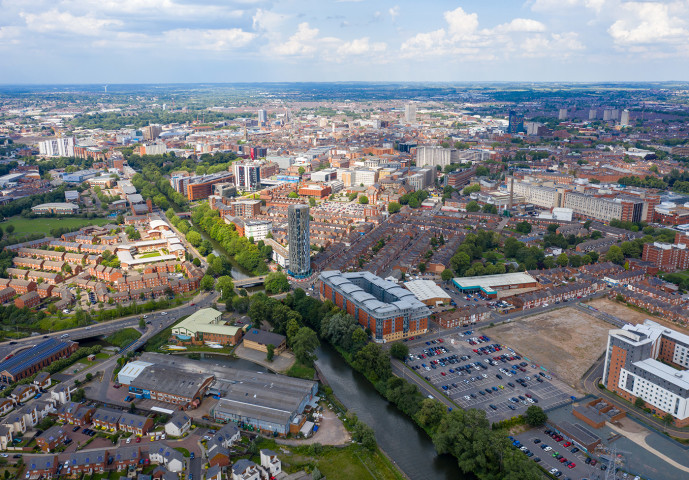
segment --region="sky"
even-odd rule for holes
[[[689,0],[626,1],[622,0],[397,0],[389,1],[355,0],[0,0],[0,84],[249,82],[332,81],[640,81],[689,80]]]

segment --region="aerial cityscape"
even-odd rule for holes
[[[505,2],[504,8],[467,2],[375,6],[368,2],[167,2],[3,2],[0,41],[5,66],[0,73],[0,479],[177,480],[465,479],[470,480],[656,480],[689,478],[689,83],[685,81],[689,12],[686,2],[550,1]]]

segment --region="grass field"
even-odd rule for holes
[[[289,465],[287,470],[291,473],[301,470],[310,471],[316,466],[324,476],[330,480],[368,479],[375,480],[402,480],[403,476],[380,451],[371,452],[358,445],[351,445],[341,448],[324,446],[320,452],[316,454],[307,446],[294,447],[292,446],[278,445],[272,440],[262,438],[258,443],[259,448],[269,448],[278,453],[278,457],[283,461],[283,469],[285,464]]]
[[[61,218],[57,217],[45,218],[36,218],[32,219],[16,216],[0,222],[0,226],[5,232],[8,225],[13,225],[15,229],[13,234],[18,236],[31,233],[44,233],[48,235],[52,229],[59,227],[78,228],[89,225],[102,225],[115,220],[106,218],[96,218],[90,219],[71,217],[67,217]]]
[[[310,380],[313,380],[315,372],[315,369],[312,367],[304,365],[296,361],[285,373],[289,376],[299,378]]]
[[[122,348],[130,344],[136,340],[141,337],[141,333],[133,328],[126,328],[112,334],[105,338],[105,341],[111,344]]]

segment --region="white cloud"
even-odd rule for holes
[[[388,12],[391,17],[393,21],[398,17],[400,13],[400,9],[399,5],[395,5],[388,10]]]
[[[538,21],[531,19],[518,18],[511,21],[511,22],[499,25],[490,30],[490,32],[495,33],[525,32],[542,32],[546,30],[546,28],[544,24]]]
[[[274,12],[258,8],[252,19],[253,21],[253,27],[255,30],[266,31],[270,33],[275,32],[280,27],[281,27],[285,20],[289,18],[289,15]]]
[[[474,13],[467,13],[460,7],[454,10],[445,12],[443,16],[447,26],[430,32],[419,33],[405,41],[401,46],[400,50],[403,57],[427,58],[431,56],[460,56],[464,59],[470,58],[483,60],[494,59],[500,57],[557,55],[561,56],[584,48],[575,33],[547,34],[547,27],[542,23],[533,19],[517,18],[492,28],[480,29],[478,15]]]
[[[535,11],[543,11],[547,12],[558,11],[563,11],[566,9],[574,7],[585,7],[600,12],[609,0],[533,0],[531,7]]]
[[[167,17],[188,18],[204,17],[209,18],[218,18],[223,17],[240,18],[243,13],[243,5],[227,1],[225,5],[218,5],[211,2],[198,1],[194,3],[182,3],[171,0],[64,0],[59,4],[67,10],[74,12],[98,12],[115,16],[122,15],[128,15],[145,16],[154,14],[159,18]]]
[[[675,10],[681,8],[681,4],[670,5],[657,2],[630,2],[622,5],[620,12],[621,18],[616,21],[609,27],[608,32],[617,45],[632,45],[641,44],[686,42],[689,38],[689,32],[686,28],[686,23],[678,16],[673,14]]]
[[[44,33],[49,32],[68,33],[87,36],[96,36],[102,34],[104,30],[110,27],[119,27],[123,25],[123,22],[119,20],[96,18],[89,15],[81,16],[77,16],[65,11],[60,12],[56,9],[37,14],[21,12],[20,16],[25,20],[27,27],[31,30]]]
[[[477,13],[467,14],[460,6],[454,10],[445,12],[443,15],[448,25],[449,34],[456,39],[466,38],[474,34],[479,25]]]
[[[382,52],[386,50],[387,46],[384,42],[370,43],[369,37],[362,37],[364,38],[356,39],[344,43],[337,48],[337,54],[341,56],[361,55],[373,52]]]
[[[177,29],[164,32],[163,39],[166,43],[171,42],[175,42],[187,48],[192,49],[221,51],[237,49],[246,45],[257,36],[256,34],[244,31],[238,28],[230,29]]]
[[[316,51],[316,39],[320,30],[316,28],[311,28],[307,22],[304,22],[299,24],[298,28],[295,34],[290,37],[286,42],[274,46],[273,50],[276,54],[286,56],[306,56],[313,55]]]

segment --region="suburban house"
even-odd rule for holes
[[[70,402],[58,408],[57,414],[60,419],[67,423],[82,426],[90,423],[92,415],[95,411],[95,408],[86,406],[72,402]]]
[[[50,456],[42,455],[35,456],[28,456],[23,459],[27,468],[27,472],[31,478],[50,478],[57,473],[57,469],[60,463],[59,463],[57,455]]]
[[[229,466],[229,458],[230,454],[229,447],[240,440],[241,436],[239,428],[233,423],[228,423],[219,430],[207,443],[206,450],[209,465],[222,467]]]
[[[66,404],[71,401],[71,391],[65,383],[61,383],[50,390],[50,394],[51,398],[56,400],[60,404]]]
[[[90,451],[71,452],[68,462],[68,474],[75,476],[85,474],[90,475],[96,473],[103,473],[105,468],[108,457],[107,451],[103,450],[94,450]]]
[[[270,477],[275,477],[282,472],[281,466],[281,462],[276,453],[271,450],[267,449],[262,449],[260,452],[260,461],[261,465],[270,475]]]
[[[249,460],[245,459],[239,459],[232,467],[232,471],[231,480],[262,480],[261,470],[260,467],[253,462]]]
[[[181,437],[190,430],[191,426],[191,418],[184,413],[180,411],[174,413],[170,420],[165,424],[165,430],[166,434],[176,437]]]
[[[122,413],[118,422],[118,428],[120,431],[129,432],[141,436],[145,435],[152,428],[154,423],[152,418],[142,416],[129,413]]]
[[[152,463],[157,463],[166,467],[169,472],[180,472],[184,470],[185,464],[184,456],[179,452],[170,447],[162,445],[158,445],[156,449],[152,448],[149,452],[149,458]]]
[[[56,425],[49,428],[36,437],[37,444],[43,452],[50,453],[56,446],[67,438],[67,430],[64,426]]]
[[[121,416],[123,412],[112,409],[106,408],[97,408],[91,419],[94,426],[113,431],[116,431],[118,428],[118,423]]]
[[[6,450],[8,446],[12,445],[13,437],[13,430],[10,426],[6,425],[0,425],[0,450]]]
[[[51,378],[49,373],[45,372],[39,372],[33,380],[33,384],[37,386],[40,389],[45,390],[51,386]]]
[[[137,466],[142,456],[140,448],[137,446],[121,446],[112,453],[114,467],[118,472],[128,468],[130,466]]]
[[[12,391],[10,395],[13,400],[17,403],[23,403],[34,397],[39,391],[38,386],[31,384],[18,385],[13,391]]]

